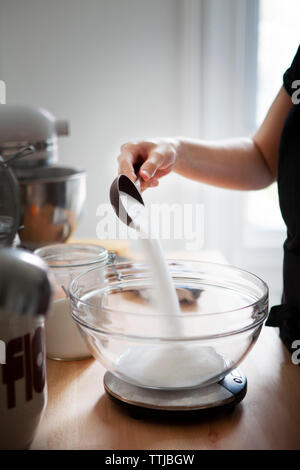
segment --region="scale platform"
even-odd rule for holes
[[[179,390],[158,390],[139,387],[128,383],[115,376],[110,372],[106,372],[104,376],[104,388],[108,395],[119,402],[132,408],[136,408],[160,411],[174,411],[183,412],[211,410],[228,407],[232,408],[245,397],[247,389],[247,377],[238,369],[234,369],[219,382],[198,388]]]

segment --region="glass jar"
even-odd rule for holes
[[[91,268],[95,267],[99,268],[107,263],[108,257],[108,253],[106,249],[100,246],[84,244],[57,244],[40,248],[35,251],[35,254],[41,257],[48,265],[54,281],[54,300],[49,317],[46,322],[46,347],[47,357],[57,360],[77,360],[86,358],[91,355],[89,350],[81,336],[79,331],[70,313],[70,304],[68,291],[70,283],[75,277]]]

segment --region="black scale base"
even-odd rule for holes
[[[247,390],[247,379],[240,369],[234,369],[219,382],[204,387],[191,389],[179,390],[157,390],[138,387],[130,384],[107,372],[104,377],[104,387],[109,397],[126,407],[129,411],[133,412],[135,417],[151,414],[151,417],[162,415],[178,415],[205,414],[220,411],[232,410],[245,397]]]

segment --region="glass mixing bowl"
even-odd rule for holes
[[[167,389],[192,388],[202,386],[219,381],[242,361],[256,342],[268,313],[268,287],[263,281],[253,274],[234,267],[212,263],[197,261],[168,261],[169,270],[175,284],[180,301],[181,311],[179,315],[159,313],[152,300],[151,273],[149,268],[144,262],[133,261],[92,269],[76,277],[70,285],[70,294],[73,318],[77,324],[92,354],[106,369],[125,381],[138,386],[157,389]]]

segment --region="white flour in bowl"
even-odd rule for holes
[[[213,347],[208,346],[172,344],[157,346],[137,346],[128,348],[119,358],[116,365],[118,372],[134,381],[138,385],[160,388],[175,388],[194,387],[209,380],[222,373],[226,365],[222,356],[217,353]]]

